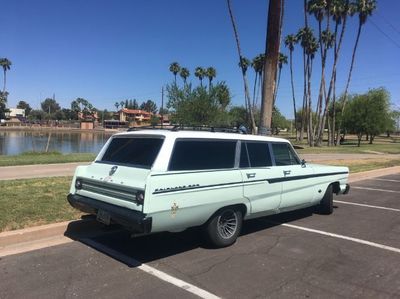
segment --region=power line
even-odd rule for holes
[[[378,12],[376,12],[377,15],[384,20],[384,22],[388,25],[395,31],[400,35],[400,30],[398,29],[390,22]]]
[[[400,49],[400,44],[398,43],[382,30],[371,18],[370,21],[373,26],[374,25],[375,28],[389,40],[397,47]]]

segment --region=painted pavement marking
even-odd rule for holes
[[[356,203],[352,202],[348,202],[344,201],[334,200],[333,202],[344,204],[359,206],[372,208],[386,210],[398,212],[400,212],[400,209],[392,208],[385,207],[372,205]]]
[[[182,280],[174,277],[168,274],[150,266],[144,263],[142,263],[134,259],[108,247],[92,240],[88,239],[81,239],[82,242],[120,261],[128,265],[139,269],[143,271],[164,281],[174,285],[186,291],[205,299],[219,299],[221,298],[207,291],[189,283]]]
[[[277,223],[283,226],[296,229],[314,233],[322,235],[329,236],[335,238],[342,239],[369,246],[382,249],[393,252],[400,253],[400,249],[398,248],[393,247],[372,242],[365,240],[360,239],[337,234],[323,231],[309,228],[290,224],[286,223]]]
[[[351,186],[351,189],[353,189],[367,190],[374,191],[384,192],[395,193],[400,193],[400,191],[391,190],[385,189],[369,188],[367,187]]]

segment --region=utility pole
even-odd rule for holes
[[[280,41],[280,31],[282,20],[283,0],[270,0],[269,3],[268,13],[267,30],[265,59],[262,92],[262,100],[260,122],[259,135],[271,135],[271,129],[273,105],[273,99],[276,86],[276,79],[278,64]]]

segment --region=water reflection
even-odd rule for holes
[[[45,151],[48,140],[49,142],[49,151],[56,151],[64,153],[98,153],[112,133],[100,132],[93,133],[83,132],[51,132],[25,131],[0,131],[0,155],[15,155],[23,152],[32,151]]]

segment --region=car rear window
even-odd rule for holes
[[[234,168],[235,159],[236,141],[226,140],[194,140],[190,139],[188,140],[177,140],[174,147],[169,166],[169,170],[173,171],[180,170],[196,170],[217,169]]]
[[[145,168],[151,168],[160,150],[164,140],[163,138],[132,137],[118,137],[112,139],[106,151],[100,161],[100,162],[116,164],[127,164],[133,166]]]

